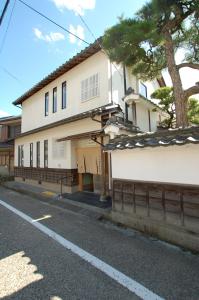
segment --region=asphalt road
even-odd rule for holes
[[[132,230],[127,230],[92,219],[84,215],[54,207],[34,199],[0,187],[0,199],[26,214],[73,243],[141,284],[164,299],[181,300],[199,299],[199,257],[167,244],[144,236]],[[77,255],[73,253],[0,204],[0,299],[50,299],[54,300],[67,299],[139,299],[136,295]]]

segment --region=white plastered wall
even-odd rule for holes
[[[40,140],[40,167],[43,168],[44,166],[44,140],[48,140],[48,168],[62,168],[71,169],[77,167],[76,162],[76,143],[69,140],[64,142],[65,144],[65,154],[63,158],[53,158],[53,140],[61,138],[68,136],[100,129],[100,123],[95,122],[90,119],[83,119],[78,121],[70,123],[36,133],[26,136],[15,139],[15,158],[14,162],[15,166],[18,166],[18,145],[24,145],[24,167],[30,167],[30,143],[33,143],[33,167],[36,167],[36,142]]]
[[[129,150],[120,150],[112,151],[112,177],[115,178],[144,181],[166,182],[171,183],[192,184],[199,185],[199,173],[198,169],[199,153],[199,145],[188,144],[190,145],[178,146],[161,147],[153,148],[149,148]]]
[[[49,84],[22,103],[22,133],[72,116],[84,112],[104,105],[109,103],[108,91],[109,87],[108,74],[108,58],[104,53],[100,51],[84,61]],[[100,95],[82,103],[81,101],[81,81],[97,73],[99,73],[100,91]],[[65,80],[67,83],[67,105],[66,109],[61,109],[61,86]],[[52,114],[52,102],[53,88],[57,86],[57,112]],[[45,117],[44,112],[44,100],[46,92],[49,92],[49,115]]]

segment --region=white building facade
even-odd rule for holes
[[[103,153],[101,146],[107,139],[102,129],[110,117],[118,115],[140,131],[155,131],[158,123],[163,116],[159,109],[154,112],[155,105],[144,97],[148,95],[142,95],[134,105],[134,112],[122,99],[125,95],[126,91],[130,86],[138,95],[140,90],[140,84],[137,78],[132,75],[128,69],[112,64],[107,56],[100,47],[98,42],[95,42],[46,77],[13,103],[22,106],[22,133],[15,141],[15,179],[34,184],[41,184],[57,191],[62,180],[65,192],[72,192],[78,190],[87,190],[101,192],[102,178],[109,178],[109,156]]]

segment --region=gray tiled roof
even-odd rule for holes
[[[199,144],[199,127],[189,127],[191,128],[182,129],[168,130],[160,132],[152,133],[148,133],[138,134],[134,136],[125,136],[127,135],[117,137],[109,141],[109,143],[105,145],[104,149],[105,151],[112,150],[117,150],[132,149],[150,147],[166,147],[174,145],[178,145],[193,144]]]

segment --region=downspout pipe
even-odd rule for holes
[[[126,77],[126,69],[124,64],[123,67],[123,71],[124,85],[124,94],[126,95],[127,90]],[[125,121],[128,122],[128,106],[125,102]]]

